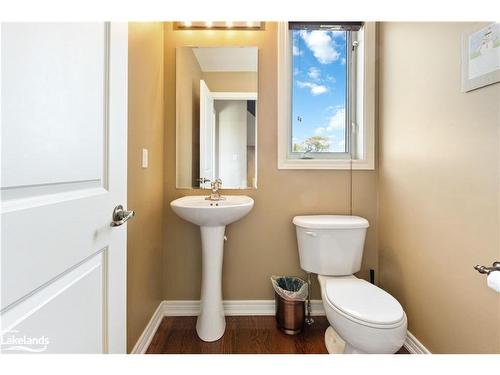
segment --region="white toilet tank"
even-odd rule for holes
[[[366,219],[357,216],[339,215],[313,215],[309,216],[296,216],[293,220],[296,230],[301,268],[306,271],[322,275],[336,276],[345,275],[351,275],[360,270],[366,233],[369,223]]]

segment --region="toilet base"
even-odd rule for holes
[[[335,331],[330,325],[325,332],[325,345],[329,354],[366,354],[350,345],[343,340]]]
[[[325,345],[329,354],[343,354],[345,349],[346,344],[344,340],[339,336],[331,326],[329,326],[325,332]]]

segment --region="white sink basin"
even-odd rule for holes
[[[199,226],[224,226],[236,221],[247,215],[252,208],[254,203],[253,199],[247,196],[235,195],[230,196],[223,196],[227,199],[219,201],[213,201],[205,200],[206,196],[186,196],[175,200],[171,202],[171,207],[176,214],[183,219]]]
[[[200,226],[202,247],[202,273],[200,311],[197,321],[196,328],[198,336],[203,340],[208,342],[215,341],[223,336],[225,329],[225,319],[222,298],[222,275],[223,251],[225,232],[225,226],[242,218],[249,213],[254,204],[253,198],[245,196],[225,196],[226,200],[216,201],[205,200],[206,196],[187,196],[172,201],[171,206],[174,212],[183,219]]]

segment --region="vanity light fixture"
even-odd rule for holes
[[[174,22],[174,30],[264,30],[265,22],[255,21],[185,21],[181,22]]]

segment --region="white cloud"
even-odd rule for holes
[[[310,67],[307,74],[310,79],[317,81],[320,79],[321,72],[318,68],[314,67]]]
[[[309,82],[297,81],[297,85],[301,88],[309,88],[312,95],[316,96],[327,92],[328,90],[327,86],[317,84],[313,82]]]
[[[326,110],[331,110],[336,109],[335,113],[329,118],[328,125],[323,127],[319,127],[315,129],[315,135],[321,135],[327,133],[326,135],[331,139],[334,144],[336,139],[335,135],[327,134],[331,132],[337,130],[345,130],[345,107],[329,106]],[[343,147],[342,141],[337,144]]]
[[[325,86],[321,85],[317,85],[313,84],[313,85],[311,88],[311,93],[316,96],[327,92],[328,90],[329,89]]]
[[[296,44],[295,43],[295,39],[292,46],[292,52],[294,56],[298,56],[303,54],[303,51],[300,51],[300,50]]]
[[[328,74],[326,77],[326,80],[330,82],[335,83],[336,81],[335,77],[332,75]]]
[[[331,142],[331,151],[336,152],[344,152],[345,150],[345,140],[343,139],[339,140],[336,140]]]
[[[340,109],[341,109],[345,108],[341,105],[334,105],[336,106],[330,105],[325,108],[325,111],[330,112],[336,111]]]
[[[337,110],[334,115],[330,117],[328,125],[327,130],[331,131],[336,130],[340,130],[345,128],[345,108],[343,107]]]
[[[293,75],[295,76],[299,74],[300,72],[301,71],[297,68],[294,68]]]
[[[341,60],[341,64],[344,65],[346,64],[346,58],[342,58]]]
[[[305,42],[307,46],[313,53],[317,60],[322,64],[328,64],[333,62],[339,59],[340,53],[336,49],[336,45],[330,33],[319,30],[308,31],[302,30],[300,33],[300,35]]]
[[[339,30],[335,30],[330,32],[334,39],[335,38],[345,39],[346,33],[347,32]]]

